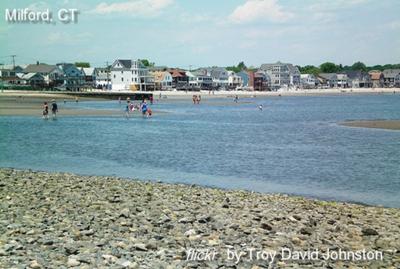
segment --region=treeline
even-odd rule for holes
[[[360,62],[356,62],[352,65],[351,66],[347,65],[343,66],[342,64],[337,65],[337,64],[330,62],[326,62],[318,66],[309,65],[303,66],[298,66],[299,69],[302,74],[305,74],[309,73],[313,74],[324,73],[336,73],[350,71],[363,71],[367,72],[373,70],[377,70],[382,71],[386,69],[400,69],[400,64],[388,64],[382,65],[366,66],[364,63]]]

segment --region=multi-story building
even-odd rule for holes
[[[347,75],[348,74],[344,74],[341,73],[337,74],[337,87],[342,88],[348,88],[349,86],[349,79]]]
[[[79,91],[83,88],[85,87],[85,76],[83,72],[77,68],[74,64],[70,63],[60,63],[56,65],[63,73],[63,82],[62,87],[70,91]]]
[[[242,77],[238,75],[234,72],[232,71],[228,71],[228,88],[233,89],[237,89],[237,88],[242,86],[243,80],[242,82]]]
[[[165,71],[151,71],[150,73],[154,78],[155,89],[158,90],[172,90],[172,84],[173,80],[172,76],[169,72]]]
[[[305,89],[311,89],[316,88],[317,84],[318,86],[318,81],[314,74],[301,74],[300,76],[301,82],[301,86]]]
[[[291,84],[290,69],[289,64],[283,63],[282,63],[278,61],[277,63],[263,64],[261,65],[260,70],[265,71],[269,76],[271,80],[271,89],[273,90],[277,90],[281,88],[282,87],[286,87],[290,85]]]
[[[252,90],[259,91],[265,91],[270,90],[271,81],[268,74],[265,72],[260,70],[255,72],[253,71],[248,71],[249,79],[249,86]]]
[[[153,90],[154,88],[154,78],[150,75],[148,70],[143,64],[140,60],[132,60],[116,59],[110,68],[111,82],[113,91],[134,91],[138,90],[142,91]]]
[[[221,67],[209,67],[207,68],[202,68],[201,70],[207,75],[211,77],[213,81],[213,87],[217,89],[224,89],[228,88],[229,83],[228,78],[228,72],[225,68]]]
[[[189,82],[189,86],[191,89],[202,90],[208,90],[212,89],[213,81],[211,77],[209,76],[205,70],[199,69],[200,70],[191,71],[187,71],[186,74],[188,77]]]
[[[97,89],[110,90],[111,90],[111,78],[110,69],[108,68],[95,68],[94,72],[94,76],[95,86]]]
[[[400,86],[400,69],[386,69],[383,71],[384,81],[384,86],[389,87],[391,87]]]
[[[179,90],[186,90],[189,86],[189,78],[186,74],[186,71],[179,69],[170,69],[167,71],[171,74],[172,78],[172,88]]]
[[[64,74],[63,70],[56,65],[54,65],[42,64],[38,62],[35,64],[31,64],[27,66],[23,69],[22,73],[26,74],[31,73],[37,73],[43,76],[45,85],[48,86],[52,87],[54,86],[58,86],[64,83]]]
[[[324,88],[332,88],[337,87],[337,74],[335,73],[319,73],[317,76],[318,81],[319,79],[319,84]]]
[[[384,84],[384,77],[383,72],[376,70],[371,70],[369,73],[372,84],[372,87],[377,88],[379,88],[383,86]]]

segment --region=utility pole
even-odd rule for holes
[[[107,80],[107,90],[109,90],[109,80],[110,80],[109,76],[110,70],[109,65],[107,60],[106,62],[106,66]]]
[[[12,56],[13,65],[13,69],[15,69],[15,57],[18,55],[10,55],[11,58]]]

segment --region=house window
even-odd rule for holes
[[[115,80],[116,76],[114,73],[114,78]]]
[[[123,74],[123,71],[121,71],[121,74]]]
[[[122,76],[121,81],[124,81],[124,78]]]

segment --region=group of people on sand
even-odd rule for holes
[[[195,104],[200,104],[201,100],[201,95],[196,96],[198,95],[193,95],[192,100],[194,105]]]
[[[145,98],[140,104],[135,104],[132,102],[131,101],[129,97],[127,99],[127,104],[125,108],[125,114],[126,118],[128,118],[130,117],[130,113],[132,113],[135,111],[139,111],[142,113],[143,117],[151,117],[152,115],[152,111],[150,107],[148,105]]]
[[[56,115],[58,111],[58,107],[56,102],[55,99],[53,99],[51,105],[52,116],[54,120],[56,117]],[[49,107],[48,102],[44,102],[43,107],[43,119],[48,119],[49,115]]]

